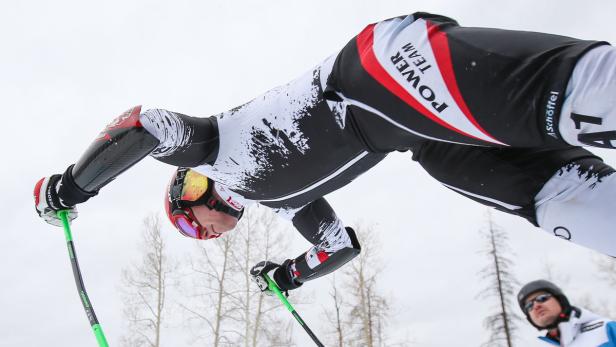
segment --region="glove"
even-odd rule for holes
[[[60,186],[62,181],[62,175],[56,174],[49,177],[42,178],[35,184],[34,192],[35,208],[39,216],[47,223],[57,226],[62,226],[62,222],[57,215],[57,211],[62,210],[68,210],[68,218],[70,222],[77,217],[78,213],[74,206],[67,206],[58,195],[59,184]]]
[[[282,265],[268,261],[262,261],[256,264],[250,271],[252,277],[263,293],[269,291],[267,283],[263,275],[268,273],[274,270],[273,279],[274,281],[282,291],[286,292],[293,289],[299,288],[303,283],[298,282],[293,279],[291,274],[290,267],[292,260],[288,259],[283,262]]]
[[[69,222],[77,217],[76,204],[81,203],[98,194],[98,191],[90,192],[85,191],[76,184],[72,174],[73,164],[67,168],[64,174],[60,175],[56,174],[49,177],[45,177],[38,181],[34,189],[35,208],[40,217],[48,223],[57,226],[62,226],[62,222],[57,216],[57,211],[62,210],[68,210],[68,215]]]

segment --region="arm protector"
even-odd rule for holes
[[[158,139],[144,129],[139,120],[141,106],[136,106],[119,116],[101,132],[75,165],[69,167],[63,175],[59,193],[65,203],[70,206],[86,201],[90,197],[96,195],[99,189],[146,156],[159,144]]]
[[[149,154],[160,161],[176,166],[193,167],[215,161],[218,153],[218,130],[216,117],[198,118],[164,110],[149,110],[140,115],[141,106],[137,106],[122,114],[103,130],[74,166],[69,167],[63,176],[59,192],[63,202],[69,206],[86,201],[90,197],[96,195],[99,189]]]
[[[320,198],[306,206],[296,213],[292,221],[294,225],[314,246],[290,262],[289,267],[293,280],[301,284],[306,281],[326,275],[334,271],[358,255],[362,251],[353,228],[343,226],[342,222],[337,216],[324,198]]]

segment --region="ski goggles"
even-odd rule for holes
[[[169,210],[169,217],[178,230],[186,236],[199,239],[218,238],[221,234],[209,231],[198,222],[190,207],[203,205],[212,210],[219,211],[240,219],[243,213],[243,207],[239,210],[234,209],[227,205],[215,196],[213,192],[214,186],[214,181],[203,175],[197,173],[187,168],[179,168],[174,179],[170,184],[168,196]]]
[[[549,300],[553,295],[548,293],[544,293],[546,294],[541,294],[530,300],[524,304],[524,312],[528,313],[533,307],[535,302],[538,303],[543,303]]]

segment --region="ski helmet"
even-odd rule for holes
[[[243,213],[243,206],[236,204],[228,204],[222,201],[214,194],[215,190],[215,182],[206,176],[198,173],[188,168],[178,168],[174,174],[167,188],[165,199],[165,208],[168,218],[177,229],[185,236],[198,239],[218,238],[220,234],[206,236],[206,230],[198,221],[193,212],[191,207],[202,205],[212,210],[219,211],[240,219]]]
[[[562,290],[554,284],[546,280],[535,280],[524,285],[520,290],[517,296],[517,299],[520,307],[526,316],[527,320],[535,327],[540,330],[547,329],[552,329],[557,327],[558,323],[568,320],[571,312],[572,308],[567,298]],[[562,309],[561,313],[555,322],[546,327],[540,327],[535,324],[530,317],[529,313],[524,310],[525,300],[532,294],[539,291],[543,291],[552,294],[554,298],[558,301]]]

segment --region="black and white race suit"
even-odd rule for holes
[[[258,203],[272,208],[291,222],[314,247],[294,259],[292,270],[299,283],[329,273],[355,256],[360,248],[353,232],[346,229],[323,196],[347,184],[394,151],[413,151],[413,158],[445,186],[476,201],[522,217],[553,234],[610,255],[616,256],[616,215],[613,211],[616,183],[614,170],[580,145],[614,148],[616,137],[616,115],[613,101],[616,94],[616,50],[606,43],[533,32],[461,27],[451,18],[419,12],[369,25],[338,52],[294,81],[271,90],[241,106],[205,119],[154,108],[139,115],[142,126],[161,143],[150,154],[161,162],[194,168],[230,191],[231,198],[243,204]]]

